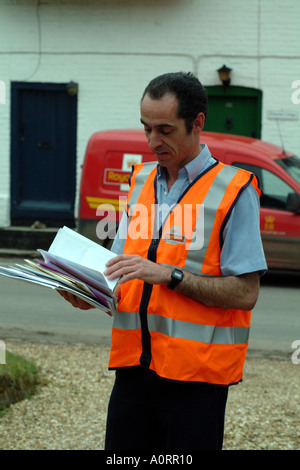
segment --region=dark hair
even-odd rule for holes
[[[174,73],[167,73],[159,76],[150,81],[143,94],[142,101],[146,94],[148,94],[152,100],[158,100],[162,98],[167,94],[171,94],[175,95],[179,103],[178,107],[177,116],[184,119],[187,132],[190,133],[197,115],[201,112],[207,117],[208,109],[208,102],[206,92],[203,86],[197,78],[191,73],[178,72]]]

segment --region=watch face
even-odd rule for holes
[[[171,275],[172,279],[168,287],[169,288],[173,290],[177,285],[183,278],[183,273],[182,271],[178,269],[174,269]]]

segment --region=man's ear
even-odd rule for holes
[[[205,120],[205,116],[201,111],[197,116],[194,122],[194,127],[193,129],[195,134],[199,134],[202,130],[204,126]]]

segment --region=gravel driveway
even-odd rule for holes
[[[6,349],[33,361],[40,367],[47,384],[40,387],[37,394],[29,400],[24,400],[11,406],[0,419],[0,450],[103,450],[107,405],[115,374],[107,370],[109,349],[98,346],[36,343],[6,341]],[[241,384],[230,388],[226,417],[224,446],[224,450],[300,450],[300,365],[293,364],[290,358],[283,359],[248,356],[245,367],[244,380]]]

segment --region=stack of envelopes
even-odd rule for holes
[[[0,266],[0,274],[15,279],[50,288],[57,290],[64,290],[70,292],[112,316],[114,315],[117,303],[114,291],[117,283],[117,279],[113,281],[108,280],[103,273],[107,261],[116,255],[102,246],[66,227],[59,230],[48,251],[38,249],[37,251],[41,253],[43,259],[30,260],[26,259],[24,265],[18,264],[8,267]]]

